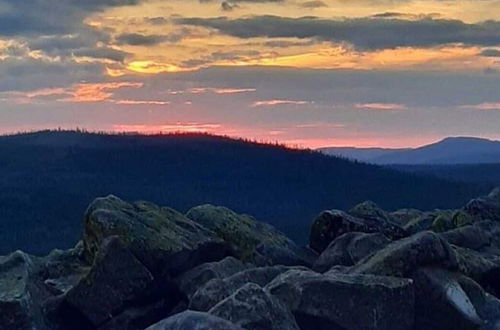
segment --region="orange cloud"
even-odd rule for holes
[[[274,100],[267,100],[257,101],[252,104],[252,107],[267,107],[283,105],[303,105],[311,103],[312,102],[307,101],[297,100],[288,100],[276,99]]]
[[[359,103],[354,106],[358,109],[370,110],[389,111],[402,110],[407,109],[406,105],[402,104],[392,103]]]
[[[72,90],[67,93],[71,95],[71,97],[65,99],[61,99],[60,101],[71,102],[96,102],[108,100],[113,94],[113,91],[122,88],[141,88],[144,83],[123,82],[113,82],[111,83],[89,83],[77,84],[73,86]]]
[[[197,87],[184,90],[170,90],[166,92],[171,95],[192,94],[203,94],[207,93],[222,94],[234,94],[254,92],[257,90],[254,88],[224,88],[204,87]]]
[[[171,102],[165,101],[156,101],[134,100],[130,100],[126,99],[128,100],[113,100],[113,103],[120,105],[169,105],[170,103]]]

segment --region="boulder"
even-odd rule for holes
[[[352,232],[374,233],[379,232],[392,239],[399,239],[407,235],[402,228],[390,222],[379,219],[371,218],[362,219],[358,218],[339,210],[332,210],[328,211],[323,211],[314,221],[311,228],[309,243],[310,247],[321,254],[333,240],[345,233]]]
[[[349,273],[358,274],[367,274],[406,277],[420,267],[434,265],[450,269],[456,269],[458,265],[457,257],[454,251],[447,242],[438,235],[429,231],[418,233],[410,237],[397,241],[393,242],[377,252],[361,260],[349,270]]]
[[[104,239],[115,234],[149,270],[154,274],[168,273],[170,275],[176,275],[196,266],[202,263],[219,260],[231,254],[227,245],[219,238],[214,233],[172,209],[145,202],[128,203],[114,196],[110,196],[103,198],[98,198],[88,208],[85,215],[84,232],[83,236],[84,254],[87,260],[92,263]]]
[[[0,258],[0,329],[9,329],[30,330],[37,327],[37,317],[39,315],[32,291],[31,282],[31,277],[35,269],[35,260],[30,256],[20,251],[17,251],[7,256]]]
[[[490,245],[490,234],[485,231],[481,227],[473,225],[467,225],[454,229],[450,230],[440,234],[440,236],[444,239],[450,244],[470,249],[479,250]]]
[[[211,280],[201,287],[196,292],[191,298],[189,308],[193,310],[203,311],[207,311],[218,303],[238,290],[239,288],[248,283],[255,283],[262,287],[271,281],[280,274],[296,267],[278,266],[269,266],[267,267],[263,267],[251,268],[235,274],[225,279],[215,279]],[[301,267],[298,269],[306,269]]]
[[[421,216],[424,212],[416,209],[401,209],[390,213],[389,214],[390,217],[394,222],[403,227],[409,222]]]
[[[207,313],[188,310],[165,319],[147,328],[146,330],[243,330],[242,328],[228,321]]]
[[[419,216],[420,217],[415,218],[407,223],[402,227],[406,230],[405,231],[412,235],[416,233],[428,230],[430,230],[437,216],[437,214],[436,213],[426,212]]]
[[[489,195],[482,197],[476,198],[470,201],[464,208],[464,210],[478,220],[487,220],[500,221],[500,187],[493,190]]]
[[[369,220],[382,223],[387,222],[391,222],[392,220],[390,214],[382,209],[375,203],[371,201],[366,201],[353,207],[348,213],[358,218]]]
[[[230,321],[234,324],[238,325],[245,329],[260,330],[299,330],[299,329],[292,314],[278,299],[266,292],[258,285],[254,283],[248,283],[210,309],[209,314],[211,314]]]
[[[244,270],[249,267],[233,257],[226,257],[225,259],[215,262],[206,263],[189,270],[178,277],[175,281],[179,286],[182,292],[184,292],[189,298],[202,286],[209,281],[216,278],[222,279]]]
[[[472,224],[474,221],[473,217],[469,214],[461,210],[455,211],[440,211],[435,218],[431,226],[431,229],[436,232],[443,232],[447,231],[464,226]]]
[[[415,283],[415,306],[416,310],[415,325],[416,329],[455,329],[460,330],[479,329],[483,323],[476,309],[469,296],[463,289],[457,280],[455,275],[447,271],[437,268],[420,268],[413,276]]]
[[[105,239],[99,249],[92,268],[88,275],[74,287],[67,292],[65,302],[69,308],[77,311],[96,327],[102,325],[121,312],[134,300],[142,298],[147,289],[153,285],[154,279],[152,275],[148,270],[121,242],[117,236],[112,236]],[[61,310],[62,315],[65,310]]]
[[[488,292],[500,298],[500,282],[497,280],[500,279],[500,257],[486,254],[482,254],[473,250],[456,246],[452,246],[458,258],[459,269],[460,273],[472,279],[478,283]]]
[[[382,248],[391,242],[382,233],[372,233],[370,234],[354,232],[350,232],[337,237],[323,252],[319,257],[313,267],[314,270],[320,272],[325,272],[333,266],[338,265],[349,266],[353,265],[366,256]]]
[[[83,243],[79,242],[74,248],[66,250],[54,250],[47,256],[39,259],[41,265],[39,268],[38,276],[42,279],[47,288],[55,295],[64,294],[80,282],[80,280],[86,276],[90,270],[90,266],[86,261],[83,255]]]
[[[276,263],[281,263],[302,265],[307,263],[307,260],[301,255],[300,250],[290,239],[270,225],[256,221],[253,217],[243,214],[238,214],[228,208],[215,206],[207,204],[195,207],[189,210],[185,216],[190,219],[214,232],[234,249],[239,259],[248,262],[257,263],[261,265],[272,265]]]
[[[293,313],[301,330],[334,329],[375,329],[379,330],[388,329],[394,330],[401,329],[413,329],[414,315],[414,296],[412,280],[398,278],[367,275],[357,275],[337,274],[323,275],[309,271],[297,270],[291,270],[279,276],[266,286],[267,290],[286,304]]]

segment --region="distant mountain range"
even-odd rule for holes
[[[470,137],[450,137],[435,143],[416,148],[400,149],[366,148],[347,148],[343,147],[339,148],[335,147],[318,149],[323,153],[360,161],[373,164],[386,165],[400,164],[411,165],[438,165],[461,164],[485,164],[500,163],[500,141],[495,141],[486,139]]]
[[[437,178],[354,162],[308,150],[296,150],[278,146],[200,134],[180,134],[151,136],[91,134],[78,132],[46,131],[34,133],[0,137],[0,243],[0,254],[17,249],[39,254],[45,253],[54,247],[65,248],[74,245],[81,235],[81,216],[90,202],[96,197],[113,194],[127,200],[143,199],[184,211],[194,206],[207,203],[226,206],[238,212],[255,215],[257,219],[274,225],[297,241],[305,242],[311,220],[323,209],[348,209],[362,201],[371,200],[390,210],[407,206],[426,210],[458,207],[474,196],[483,194],[492,188],[468,182],[453,182]]]

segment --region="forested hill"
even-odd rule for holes
[[[466,183],[455,183],[331,157],[312,151],[298,150],[200,134],[184,134],[155,136],[94,134],[77,132],[44,132],[0,137],[0,255],[19,248],[32,253],[44,253],[55,247],[66,248],[73,245],[81,234],[81,216],[87,206],[95,197],[113,194],[128,200],[148,200],[184,211],[193,206],[208,203],[226,206],[240,212],[252,214],[259,220],[271,223],[296,240],[305,240],[311,219],[322,210],[331,208],[346,209],[361,201],[372,200],[387,209],[406,207],[426,209],[458,207],[474,196],[484,194],[488,188]]]

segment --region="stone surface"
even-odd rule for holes
[[[423,266],[436,265],[444,268],[455,269],[458,267],[458,262],[457,257],[454,251],[447,242],[434,233],[428,231],[419,233],[407,238],[392,243],[384,248],[360,261],[350,269],[349,273],[382,275],[391,276],[405,277],[418,268]]]
[[[197,291],[192,297],[189,308],[194,310],[207,311],[218,303],[238,290],[239,288],[248,283],[254,283],[263,287],[277,276],[282,273],[294,268],[295,267],[277,266],[269,266],[267,267],[263,267],[251,268],[233,275],[224,279],[214,279],[208,282]]]
[[[244,330],[240,327],[233,324],[228,321],[206,313],[194,311],[186,311],[181,313],[180,313],[161,321],[147,328],[146,330]]]
[[[104,240],[95,259],[94,264],[89,274],[73,288],[68,291],[66,295],[66,301],[68,305],[77,310],[95,326],[100,326],[123,310],[129,302],[142,296],[145,291],[153,284],[154,279],[152,275],[144,265],[138,261],[135,257],[121,242],[117,236],[112,236]]]
[[[301,255],[300,250],[290,239],[270,225],[256,221],[253,217],[243,214],[238,214],[228,208],[210,205],[207,204],[195,207],[188,211],[186,216],[191,219],[214,232],[234,249],[237,255],[241,260],[254,263],[266,264],[271,265],[277,263],[303,264],[308,262]]]
[[[402,329],[412,329],[414,320],[414,296],[412,280],[368,275],[355,275],[337,274],[323,275],[309,271],[291,270],[279,276],[266,286],[267,290],[278,298],[290,308],[294,314],[299,327],[304,330],[327,329],[389,329],[393,330]]]
[[[217,278],[222,279],[244,270],[249,267],[234,257],[228,257],[220,261],[207,263],[206,263],[196,267],[182,274],[175,280],[178,284],[181,290],[189,297],[190,297],[202,286],[209,281]]]
[[[342,211],[336,210],[330,210],[328,211],[323,211],[313,222],[310,235],[309,243],[310,247],[319,253],[322,253],[330,243],[338,237],[349,232],[375,233],[379,232],[392,239],[400,239],[406,235],[405,231],[397,225],[379,218],[373,218],[367,217],[363,219],[355,217]]]
[[[259,330],[299,330],[292,313],[276,298],[263,290],[260,286],[254,283],[247,283],[230,296],[226,298],[210,309],[209,313],[227,320],[246,329]]]
[[[353,265],[366,256],[377,251],[391,242],[382,233],[375,233],[369,234],[352,232],[344,234],[333,241],[329,245],[318,258],[313,267],[314,271],[324,272],[336,265],[350,266]]]
[[[91,264],[103,240],[107,237],[115,235],[119,236],[121,240],[148,269],[155,274],[165,272],[172,274],[178,274],[202,263],[219,260],[230,254],[229,250],[226,244],[212,232],[172,209],[155,205],[147,202],[128,203],[114,196],[110,196],[103,198],[98,198],[90,205],[85,214],[84,232],[83,239],[85,256]]]

